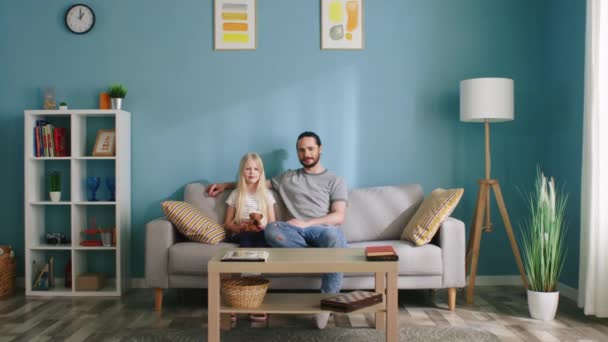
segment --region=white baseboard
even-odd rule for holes
[[[562,283],[558,283],[558,290],[562,296],[563,296],[576,302],[578,301],[578,290]]]
[[[476,276],[475,286],[518,286],[522,284],[521,277],[518,275],[508,275],[504,276]],[[578,297],[578,290],[562,283],[558,283],[558,289],[563,296],[576,302]],[[145,278],[130,278],[129,288],[147,288]],[[24,277],[18,277],[16,281],[17,287],[24,288]]]

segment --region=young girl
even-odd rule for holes
[[[264,236],[264,229],[267,224],[275,221],[275,214],[273,206],[275,201],[272,195],[266,188],[266,180],[262,160],[258,154],[254,153],[248,153],[241,158],[239,169],[239,174],[236,189],[231,192],[226,202],[228,205],[225,220],[225,227],[233,233],[232,241],[239,244],[240,247],[269,247],[266,243]],[[243,231],[247,228],[250,218],[250,213],[260,213],[263,215],[261,224],[257,227],[255,231]]]
[[[272,195],[266,188],[266,179],[262,160],[258,154],[254,153],[248,153],[241,158],[236,189],[231,192],[226,202],[228,204],[225,219],[225,227],[233,233],[232,241],[239,244],[240,247],[270,247],[266,243],[264,236],[264,229],[266,224],[275,221],[274,205],[275,201]],[[260,213],[263,215],[261,224],[257,227],[255,231],[242,231],[247,228],[250,218],[249,213]],[[250,320],[260,322],[266,321],[267,317],[265,313],[249,314]],[[236,322],[236,314],[231,314],[232,321]]]

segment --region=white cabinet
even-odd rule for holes
[[[26,262],[25,275],[26,295],[61,296],[118,296],[126,290],[129,272],[129,256],[131,213],[131,138],[131,113],[120,110],[26,110],[24,121],[24,144],[25,258]],[[37,157],[35,152],[36,140],[35,128],[37,120],[45,120],[54,126],[66,128],[68,156],[59,157]],[[36,280],[34,264],[48,261],[52,256],[54,261],[55,287],[48,290],[35,289],[33,285]],[[91,156],[97,132],[101,130],[115,130],[115,155],[101,157]],[[79,275],[90,272],[104,274],[106,278],[105,286],[99,291],[76,291],[76,280]],[[83,231],[93,228],[113,230],[115,234],[111,246],[83,246],[83,240],[101,240],[99,234],[88,235]],[[49,198],[49,173],[59,171],[61,183],[61,198],[59,202],[51,202]],[[90,193],[87,188],[87,177],[99,177],[100,185],[96,193],[97,201],[90,201]],[[70,242],[62,244],[49,244],[45,237],[47,233],[63,233]],[[71,271],[71,287],[65,287],[63,274],[68,268],[69,262]],[[115,180],[115,198],[111,199],[110,184],[111,180]]]

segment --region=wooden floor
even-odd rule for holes
[[[200,290],[173,290],[165,294],[164,310],[161,316],[153,312],[153,290],[138,289],[131,291],[121,298],[45,298],[35,297],[27,298],[21,293],[7,299],[0,300],[0,342],[11,341],[84,341],[123,340],[127,336],[137,336],[138,329],[189,328],[206,326],[206,307],[205,294]],[[559,310],[556,321],[546,323],[530,319],[527,310],[525,294],[521,287],[503,286],[477,287],[474,305],[465,305],[462,291],[458,295],[457,310],[453,312],[447,310],[447,291],[400,291],[399,302],[400,325],[431,327],[466,327],[489,332],[497,336],[501,341],[608,341],[608,320],[585,316],[572,300],[560,298]],[[237,324],[258,328],[299,326],[314,327],[312,316],[271,315],[266,323],[252,323],[244,316],[239,316]],[[326,329],[334,327],[372,327],[372,316],[359,314],[334,314]]]

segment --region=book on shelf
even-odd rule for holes
[[[34,153],[34,157],[64,157],[68,155],[67,146],[67,137],[66,128],[55,127],[46,120],[36,120],[33,137]]]
[[[54,257],[50,257],[46,263],[39,262],[33,261],[32,274],[34,275],[33,279],[35,280],[32,286],[32,290],[47,290],[55,287],[55,282],[54,261]]]
[[[398,261],[398,256],[392,246],[388,245],[383,245],[381,246],[366,246],[365,251],[366,259],[369,261]]]
[[[265,250],[231,250],[222,255],[221,261],[244,262],[265,262],[269,255],[269,251]]]
[[[338,294],[321,300],[321,309],[347,313],[380,303],[383,301],[383,297],[381,293],[365,291],[352,291],[354,292]]]

